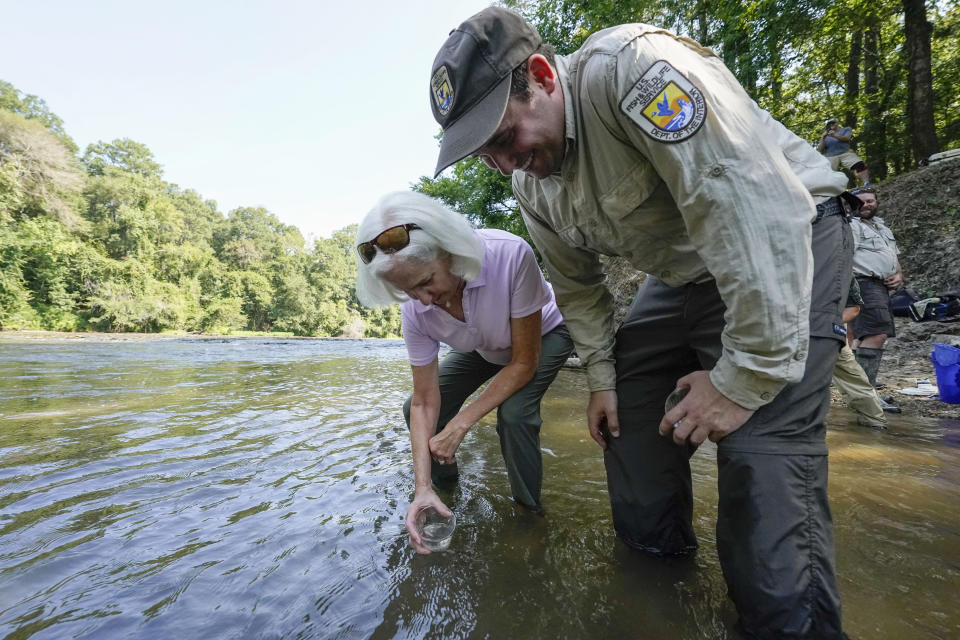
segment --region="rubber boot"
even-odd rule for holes
[[[440,464],[435,460],[431,460],[431,480],[437,489],[451,489],[457,484],[459,477],[459,472],[458,463],[456,460],[452,463],[448,464]]]
[[[876,388],[876,380],[882,357],[883,349],[867,348],[860,346],[855,353],[855,357],[867,376],[870,383]],[[885,412],[894,413],[900,413],[901,409],[895,404],[891,402],[892,398],[885,398],[881,396],[879,398],[881,407]]]
[[[877,377],[883,352],[883,349],[868,348],[860,346],[855,352],[855,359],[864,371],[871,385],[875,387]]]

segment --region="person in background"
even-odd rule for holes
[[[744,634],[751,638],[842,638],[839,592],[834,570],[832,522],[828,500],[825,425],[831,376],[845,333],[839,322],[850,276],[852,241],[840,196],[847,181],[815,150],[758,107],[713,51],[655,26],[624,24],[592,34],[576,53],[559,57],[518,14],[490,6],[452,30],[433,62],[429,85],[433,115],[444,130],[435,175],[471,153],[509,176],[525,223],[542,256],[586,371],[589,389],[588,430],[603,450],[615,530],[632,547],[655,555],[684,555],[696,549],[690,456],[707,437],[717,443],[719,497],[716,544],[722,570]],[[605,288],[601,255],[622,256],[647,275],[620,329],[615,334],[610,292]],[[686,397],[664,414],[664,401],[676,389],[687,389]]]
[[[850,127],[839,128],[839,122],[833,118],[828,118],[825,124],[826,130],[822,135],[817,148],[830,162],[831,168],[835,171],[844,168],[855,172],[864,186],[870,186],[870,178],[868,169],[863,160],[852,151],[850,143],[854,134]]]
[[[415,524],[417,513],[430,506],[447,516],[451,513],[432,487],[454,483],[459,475],[456,452],[467,432],[490,411],[497,409],[497,431],[514,498],[521,506],[540,511],[542,466],[539,436],[541,399],[572,351],[573,345],[549,284],[545,281],[531,248],[523,239],[504,231],[492,229],[474,230],[466,220],[430,197],[414,192],[394,192],[383,197],[362,220],[357,231],[358,268],[357,297],[366,307],[402,303],[402,328],[412,372],[414,390],[402,409],[410,431],[416,491],[405,518],[411,546],[418,552],[427,553]],[[491,381],[474,401],[464,407],[464,401],[487,380]],[[440,342],[453,349],[438,361]]]
[[[887,422],[882,403],[876,390],[870,382],[862,368],[857,362],[849,344],[852,340],[852,335],[848,334],[848,340],[841,350],[833,373],[833,383],[845,398],[849,407],[857,414],[857,421],[859,425],[885,430]],[[852,278],[846,305],[843,312],[842,319],[847,326],[859,315],[863,302],[856,279]]]
[[[852,323],[856,359],[866,374],[871,384],[876,387],[885,344],[887,339],[896,335],[890,292],[903,286],[902,270],[898,258],[899,252],[892,232],[877,215],[878,207],[877,195],[874,189],[867,187],[850,192],[862,201],[862,205],[852,221],[854,243],[853,270],[864,302],[862,311]],[[899,412],[899,408],[893,402],[892,398],[880,396],[885,411]]]

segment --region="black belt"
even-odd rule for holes
[[[820,219],[834,215],[846,215],[838,197],[833,197],[826,201],[816,205],[816,218],[813,223],[816,224]]]

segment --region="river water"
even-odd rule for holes
[[[441,495],[457,514],[458,526],[449,551],[418,557],[407,547],[402,521],[413,483],[408,439],[399,408],[410,389],[409,367],[400,341],[169,338],[79,339],[0,335],[0,639],[121,638],[372,638],[733,639],[734,610],[727,599],[715,549],[716,485],[715,446],[707,444],[694,456],[696,528],[702,547],[692,560],[656,560],[628,550],[613,536],[601,455],[582,424],[587,391],[582,373],[564,369],[544,400],[544,518],[513,505],[491,418],[471,430],[459,451],[460,486]],[[960,638],[960,420],[894,419],[887,433],[858,428],[847,412],[830,412],[831,490],[846,629],[853,639]]]

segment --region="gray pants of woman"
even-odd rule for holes
[[[827,494],[827,450],[825,442],[825,418],[829,405],[828,387],[844,337],[840,317],[851,279],[852,238],[846,219],[834,214],[814,224],[813,244],[814,266],[809,349],[803,379],[784,388],[769,404],[762,406],[740,429],[718,442],[718,490],[717,550],[729,593],[739,613],[741,631],[747,639],[842,639],[839,593],[835,576],[832,520]],[[678,446],[658,433],[665,400],[679,378],[693,371],[712,368],[721,355],[725,308],[714,281],[673,288],[650,276],[644,281],[617,335],[616,352],[618,407],[621,435],[611,439],[604,456],[615,529],[628,544],[651,553],[668,555],[688,553],[698,546],[692,524],[693,497],[689,459],[695,448]]]
[[[539,510],[542,479],[542,465],[539,434],[542,423],[540,412],[541,399],[572,351],[573,344],[565,325],[561,324],[542,337],[540,360],[533,379],[503,402],[497,410],[497,431],[513,495],[516,501],[529,508]],[[501,370],[504,366],[487,362],[476,352],[465,353],[451,352],[439,362],[439,381],[441,405],[436,431],[440,432],[459,411],[466,399],[485,382]],[[458,474],[457,465],[439,465],[434,459],[431,474],[433,482],[440,485],[454,481]],[[404,416],[409,429],[412,395],[403,406]]]

